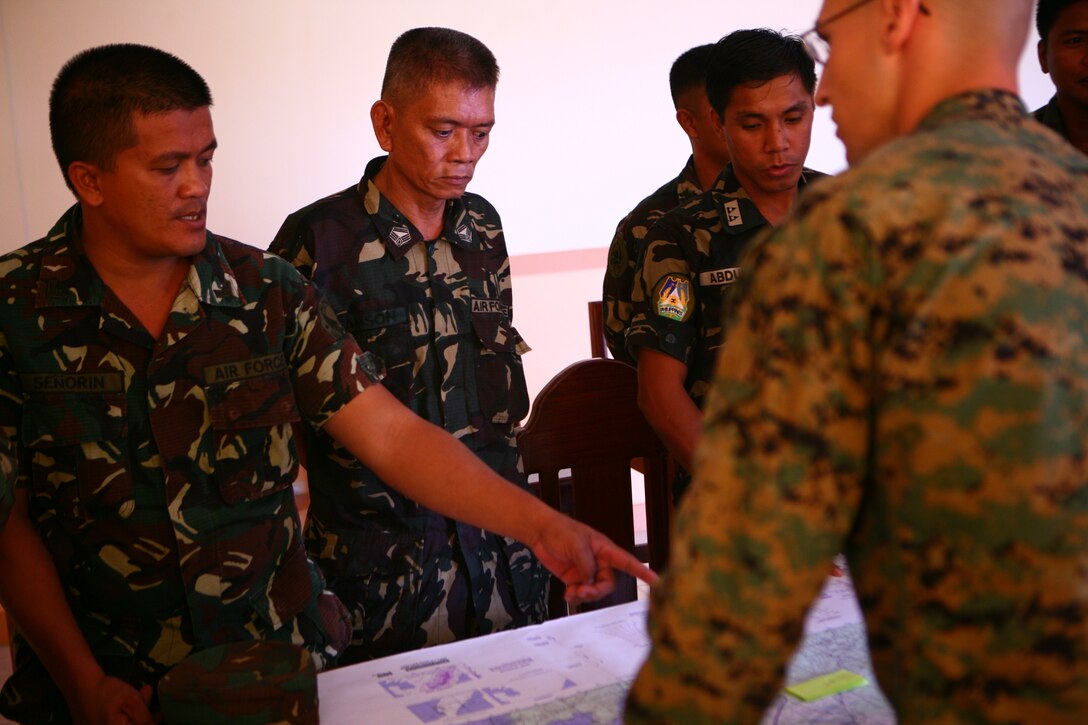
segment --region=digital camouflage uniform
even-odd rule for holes
[[[779,688],[787,661],[801,637],[803,616],[825,580],[830,557],[844,549],[867,623],[875,673],[903,723],[1083,723],[1088,709],[1088,189],[1088,159],[1028,116],[1018,97],[1002,91],[978,91],[949,98],[928,114],[916,131],[877,150],[855,169],[806,191],[788,222],[752,248],[709,396],[695,482],[679,510],[669,574],[651,596],[651,654],[634,684],[627,715],[631,722],[756,722]]]
[[[528,399],[520,356],[529,349],[511,323],[511,293],[507,253],[498,213],[482,198],[471,193],[448,203],[445,227],[438,241],[428,241],[382,196],[372,181],[384,162],[384,156],[370,162],[360,183],[289,215],[270,249],[287,258],[322,290],[360,346],[384,359],[387,388],[414,412],[450,432],[501,476],[526,488],[515,445],[514,426],[527,413]],[[325,435],[307,439],[307,468],[311,495],[306,534],[308,550],[325,572],[330,586],[352,612],[354,632],[346,663],[542,621],[546,616],[547,573],[525,545],[446,518],[399,494]]]
[[[741,253],[768,225],[734,174],[732,164],[727,164],[710,189],[664,215],[646,234],[636,271],[632,297],[634,309],[626,340],[631,359],[637,360],[639,348],[648,347],[675,358],[687,366],[686,390],[701,410],[718,351],[723,341],[723,301],[741,274],[739,263]],[[674,485],[674,496],[679,497],[687,487],[689,476],[681,470]],[[799,186],[822,174],[805,168]]]
[[[678,176],[665,184],[640,202],[618,225],[609,248],[608,263],[602,290],[605,341],[613,358],[633,365],[634,361],[628,355],[625,344],[625,335],[632,316],[631,298],[640,246],[651,226],[668,211],[696,197],[702,192],[695,169],[693,156],[689,156],[687,163]]]
[[[226,642],[260,639],[292,642],[309,648],[320,667],[342,650],[350,636],[346,613],[305,554],[292,487],[299,470],[291,424],[302,421],[320,427],[370,382],[359,369],[368,362],[327,305],[319,306],[316,290],[279,258],[209,233],[204,251],[196,255],[157,342],[104,284],[77,246],[81,216],[77,205],[59,220],[47,237],[0,258],[0,434],[19,441],[19,486],[28,489],[30,515],[54,562],[78,626],[105,671],[135,684],[153,683],[190,652]],[[5,716],[38,721],[66,719],[64,701],[31,650],[15,638],[15,673],[4,687],[1,708]]]

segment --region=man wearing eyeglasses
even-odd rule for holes
[[[867,624],[874,670],[901,723],[1081,723],[1088,705],[1088,160],[1029,116],[1017,95],[1017,66],[1031,18],[1032,0],[825,0],[814,31],[813,51],[825,65],[816,101],[831,105],[852,169],[807,191],[783,226],[751,248],[708,400],[693,484],[679,510],[669,573],[653,595],[650,623],[653,648],[629,695],[629,722],[756,722],[780,689],[786,664],[801,638],[804,613],[825,579],[827,559],[841,549],[847,554]]]

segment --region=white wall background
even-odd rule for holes
[[[125,40],[155,45],[181,56],[207,78],[215,99],[213,114],[220,143],[210,215],[212,230],[265,247],[288,212],[357,180],[366,160],[379,152],[369,125],[369,107],[378,95],[388,46],[401,31],[419,25],[448,25],[476,35],[494,51],[503,69],[497,99],[498,126],[471,189],[488,197],[502,213],[512,255],[607,246],[616,221],[640,198],[678,171],[686,155],[686,140],[675,123],[667,86],[668,66],[681,51],[743,27],[763,26],[799,32],[812,25],[820,0],[623,0],[477,0],[471,4],[415,0],[324,0],[309,2],[287,0],[0,0],[0,252],[41,236],[70,200],[48,146],[47,101],[50,82],[66,59],[88,46]],[[826,112],[820,112],[808,165],[831,172],[843,168],[843,154]],[[1051,91],[1030,57],[1024,92],[1031,105],[1043,102]]]
[[[367,160],[379,152],[369,124],[369,108],[378,95],[388,46],[403,30],[420,25],[446,25],[474,34],[494,51],[503,70],[497,97],[497,127],[471,189],[489,198],[502,213],[513,263],[518,328],[535,349],[526,361],[532,394],[563,365],[590,354],[584,302],[599,297],[605,252],[616,222],[642,197],[678,172],[688,152],[686,139],[675,123],[666,80],[671,63],[682,51],[740,28],[763,26],[800,33],[813,25],[821,0],[548,0],[477,0],[471,4],[428,0],[186,0],[0,0],[0,253],[40,237],[72,201],[53,158],[48,137],[47,102],[50,83],[65,61],[84,48],[110,42],[138,42],[158,46],[188,61],[207,79],[215,99],[213,114],[219,141],[208,226],[218,232],[265,248],[288,212],[357,181]],[[846,162],[826,110],[817,113],[808,165],[829,172],[841,171]],[[1042,104],[1053,93],[1048,79],[1039,72],[1032,38],[1022,66],[1022,93],[1031,108]],[[577,262],[542,265],[542,253],[592,249],[600,253],[571,255]]]

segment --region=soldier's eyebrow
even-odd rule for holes
[[[748,120],[764,120],[774,115],[752,111],[740,110],[732,116],[733,120],[738,122]],[[779,115],[787,115],[795,113],[801,113],[807,110],[810,106],[809,100],[803,100],[784,110]]]
[[[486,128],[491,128],[496,124],[493,118],[485,122],[474,124],[465,124],[462,120],[450,118],[438,117],[433,117],[428,119],[428,123],[434,125],[449,125],[457,127]]]
[[[169,151],[152,158],[150,163],[164,163],[174,161],[181,161],[190,157],[192,155],[183,151]],[[198,157],[216,151],[218,144],[217,139],[213,139],[208,145],[197,154]]]

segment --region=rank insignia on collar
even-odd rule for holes
[[[395,226],[390,232],[390,239],[397,247],[401,247],[411,242],[412,239],[410,230],[405,226]]]
[[[724,209],[728,226],[737,226],[743,224],[743,221],[739,206],[739,202],[736,200],[729,200],[724,205]]]
[[[466,224],[460,224],[456,230],[456,234],[460,239],[466,243],[471,243],[473,238],[469,229]]]

